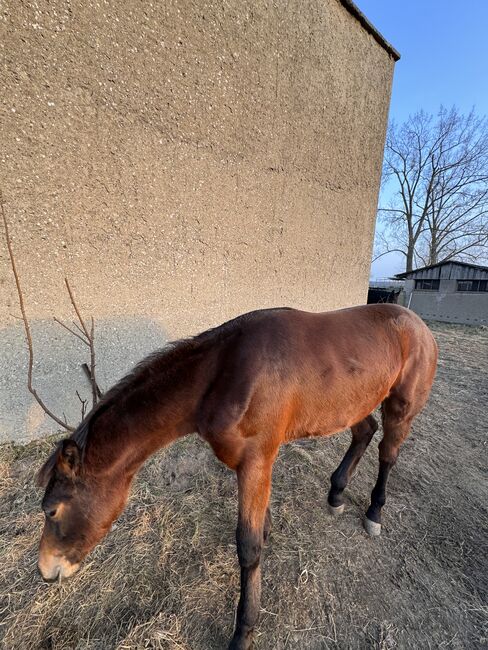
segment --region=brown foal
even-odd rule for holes
[[[46,488],[42,506],[46,517],[41,539],[38,564],[41,574],[47,580],[68,577],[78,569],[82,560],[107,532],[124,507],[134,475],[146,459],[158,449],[183,436],[195,432],[208,442],[219,459],[237,473],[239,506],[237,533],[237,552],[241,569],[241,589],[235,629],[230,648],[242,650],[250,647],[260,607],[261,571],[261,551],[271,526],[269,503],[273,462],[282,443],[309,436],[328,436],[350,427],[353,441],[331,480],[328,502],[331,512],[340,513],[343,508],[343,492],[355,468],[378,427],[371,413],[382,403],[383,438],[379,446],[379,473],[365,520],[365,528],[370,535],[379,535],[387,478],[414,418],[426,402],[434,379],[438,348],[427,326],[413,312],[393,304],[361,306],[327,313],[312,313],[282,308],[248,313],[193,338],[176,342],[148,357],[106,394],[69,439],[63,440],[39,472],[39,484]]]

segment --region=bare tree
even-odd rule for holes
[[[27,386],[29,391],[33,396],[47,415],[68,431],[74,431],[75,427],[53,413],[46,405],[33,386],[33,369],[34,357],[32,336],[26,311],[24,297],[16,264],[5,211],[2,192],[0,190],[0,205],[6,240],[7,248],[15,281],[24,328],[29,355],[28,366]],[[80,323],[73,321],[73,325],[77,332],[55,317],[54,320],[89,347],[90,355],[90,367],[85,363],[82,367],[90,382],[92,390],[92,403],[94,407],[102,394],[96,382],[95,369],[96,363],[94,342],[95,336],[94,320],[91,316],[90,330],[86,325],[77,304],[72,290],[66,277],[65,283],[70,299],[73,308]],[[81,404],[81,417],[84,418],[86,413],[86,403],[76,391]]]
[[[389,204],[379,209],[379,224],[374,260],[394,250],[405,255],[407,272],[419,264],[426,265],[455,258],[473,261],[488,257],[488,121],[486,117],[480,118],[472,111],[467,115],[462,115],[454,107],[449,110],[442,107],[436,118],[421,111],[412,116],[401,126],[391,123],[386,140],[382,183],[384,195],[392,192]]]

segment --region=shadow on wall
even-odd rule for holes
[[[31,321],[34,352],[33,385],[48,408],[59,417],[65,415],[69,424],[76,425],[81,419],[81,404],[75,391],[91,405],[91,387],[80,365],[90,360],[88,347],[51,320]],[[20,321],[15,325],[0,330],[0,443],[12,440],[25,442],[60,430],[59,426],[47,416],[27,388],[28,352],[23,325]],[[163,346],[167,341],[167,334],[158,322],[141,317],[116,317],[95,321],[95,338],[97,382],[102,391],[106,391],[148,353]]]

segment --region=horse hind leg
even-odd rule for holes
[[[264,543],[266,543],[268,539],[271,532],[272,526],[272,518],[270,506],[268,505],[266,512],[263,531],[263,537]]]
[[[342,513],[344,509],[344,504],[343,493],[348,483],[352,477],[358,463],[372,439],[374,434],[378,430],[378,425],[373,415],[369,415],[364,419],[351,427],[352,435],[352,440],[349,448],[340,464],[331,476],[331,487],[327,498],[329,512],[334,515],[338,515]]]
[[[381,513],[386,501],[386,488],[390,472],[397,460],[400,447],[409,434],[413,417],[421,410],[415,408],[410,400],[397,391],[389,396],[382,404],[383,437],[379,445],[379,471],[377,480],[371,494],[371,501],[364,520],[364,526],[367,533],[371,536],[379,536],[381,532]]]
[[[379,474],[371,495],[371,502],[366,514],[364,525],[367,532],[374,537],[381,533],[381,513],[386,500],[386,490],[389,474],[397,460],[400,447],[410,433],[412,421],[426,404],[431,390],[435,374],[437,355],[437,347],[433,338],[430,334],[424,341],[424,345],[419,349],[427,353],[420,356],[418,354],[411,357],[403,370],[403,375],[400,383],[394,387],[382,405],[383,437],[379,445]]]

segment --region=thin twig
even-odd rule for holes
[[[92,315],[91,319],[90,342],[90,365],[92,388],[92,397],[93,407],[95,406],[98,400],[97,386],[95,374],[95,360],[94,337],[94,320]]]
[[[4,208],[3,197],[0,190],[0,203],[6,238],[6,241],[12,269],[14,275],[25,332],[29,352],[28,375],[28,382],[27,386],[29,391],[46,413],[50,417],[57,423],[68,431],[74,431],[75,429],[52,413],[44,403],[32,385],[33,363],[33,348],[31,332],[26,313],[20,281],[16,266],[6,217]]]
[[[96,382],[95,371],[96,361],[95,357],[94,336],[94,320],[92,315],[91,320],[91,326],[89,331],[81,315],[81,313],[76,303],[74,295],[67,278],[65,278],[65,283],[70,297],[71,303],[80,323],[83,334],[86,338],[87,344],[90,349],[90,373],[89,377],[92,385],[92,404],[93,408],[97,404],[100,391],[99,390]]]
[[[71,303],[74,309],[82,327],[84,333],[87,339],[90,340],[90,335],[79,310],[75,301],[73,293],[70,286],[67,278],[65,278],[65,284],[67,288],[70,297]]]
[[[75,336],[82,341],[85,345],[89,346],[90,345],[88,341],[83,337],[71,329],[65,324],[56,317],[53,317],[54,321],[64,328],[73,335]]]
[[[92,377],[90,369],[86,363],[82,363],[82,368],[89,381],[92,382]],[[97,383],[95,382],[97,393],[98,398],[102,398],[103,394]]]
[[[82,336],[85,336],[85,334],[84,332],[76,322],[76,321],[73,320],[72,322],[73,324],[78,330]]]
[[[87,400],[82,399],[78,391],[76,391],[76,394],[81,403],[81,420],[85,419],[86,409]]]

